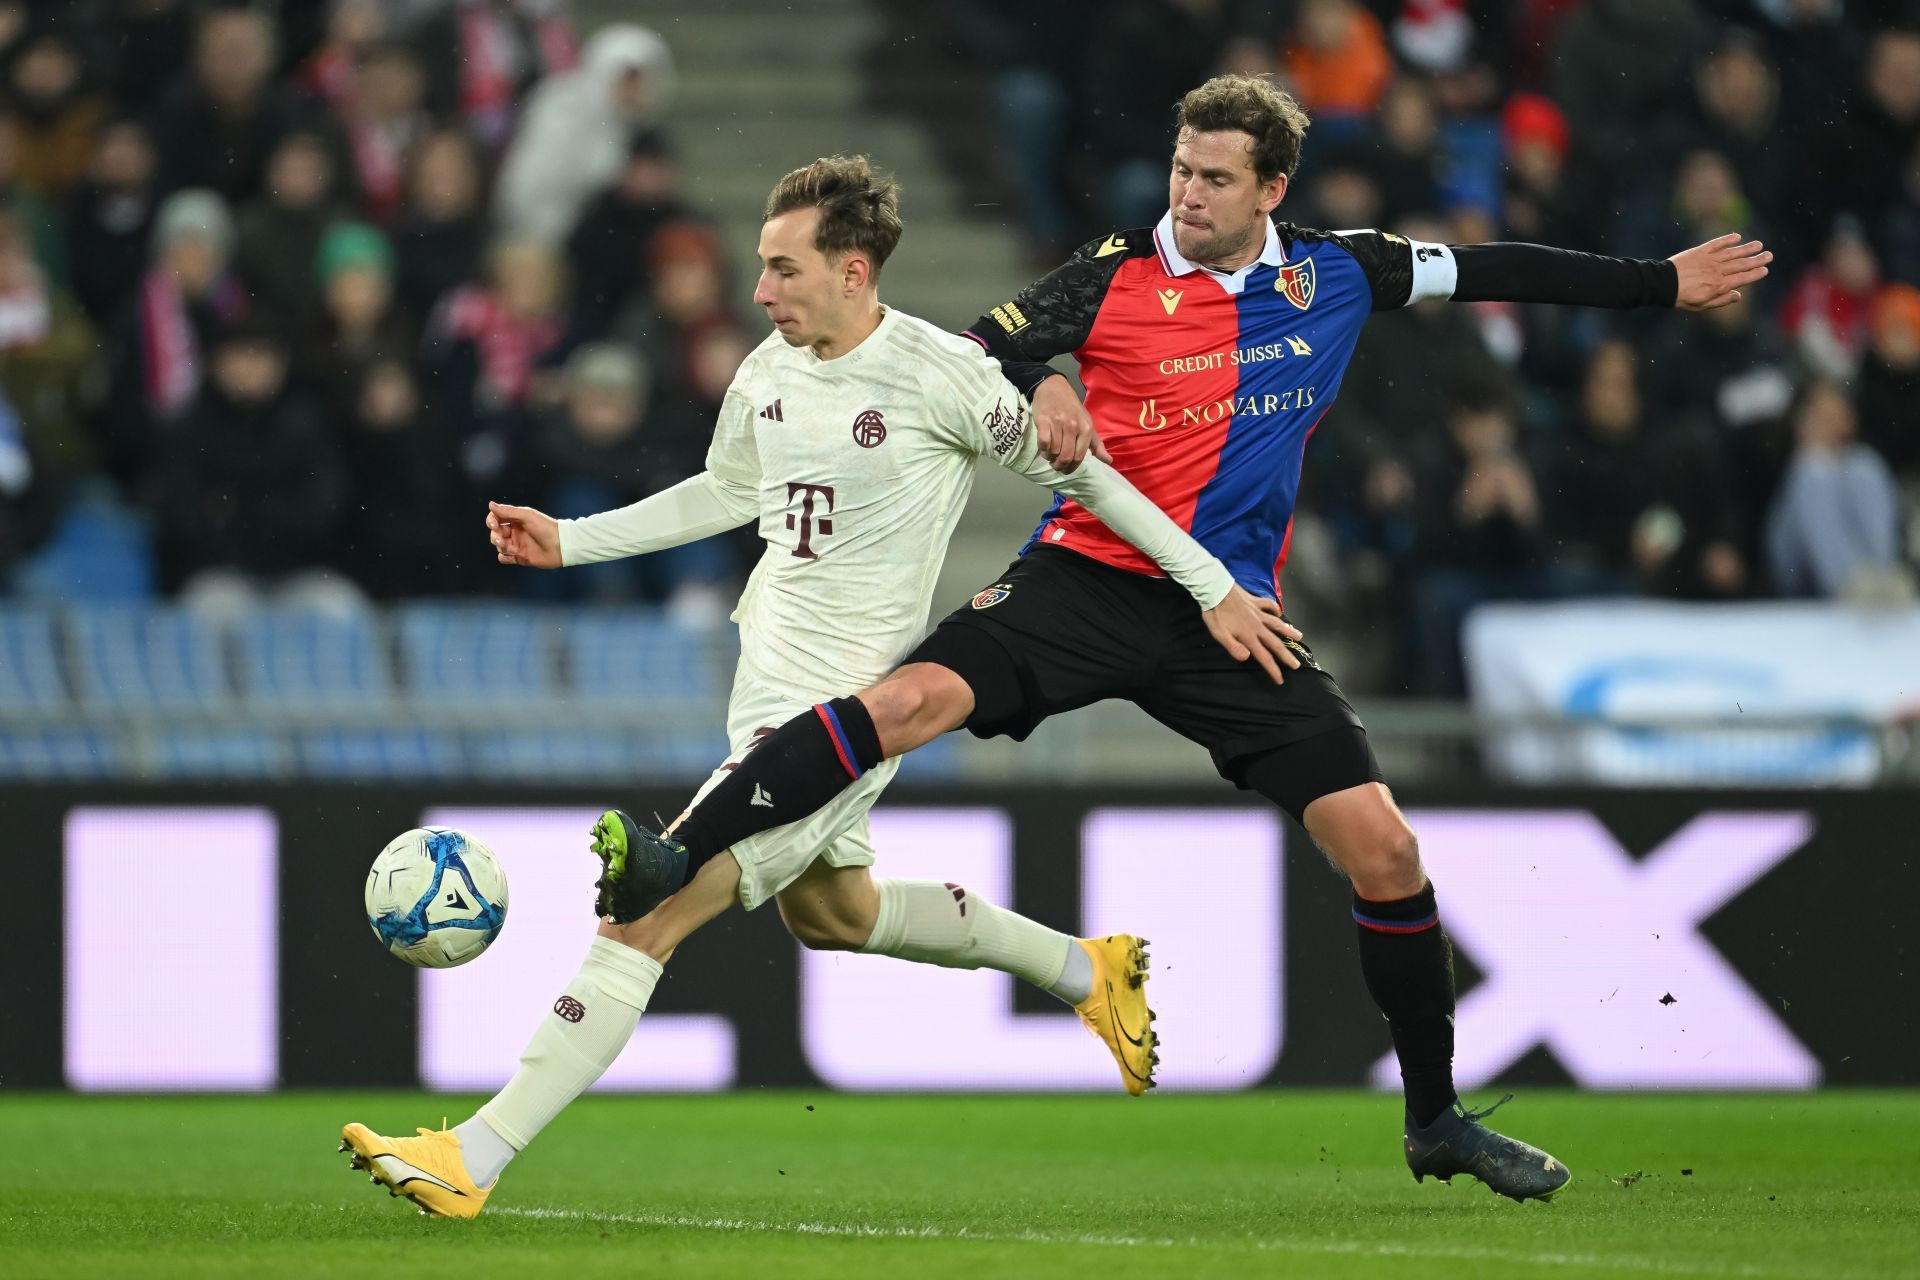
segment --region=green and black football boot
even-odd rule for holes
[[[1410,1114],[1405,1120],[1404,1147],[1408,1164],[1418,1182],[1431,1175],[1445,1182],[1457,1174],[1473,1175],[1495,1192],[1519,1201],[1530,1199],[1549,1200],[1571,1181],[1571,1171],[1548,1153],[1486,1127],[1480,1121],[1513,1097],[1510,1093],[1483,1111],[1473,1113],[1457,1101],[1425,1128],[1417,1126]]]
[[[596,916],[623,925],[641,918],[682,888],[687,878],[688,854],[682,843],[644,828],[620,809],[607,810],[592,828],[592,850],[602,862],[602,875],[597,881]]]

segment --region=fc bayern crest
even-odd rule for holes
[[[861,412],[854,421],[852,431],[855,442],[862,448],[875,448],[885,441],[887,430],[882,415],[879,411],[870,409]]]
[[[1310,307],[1315,293],[1316,277],[1313,258],[1306,258],[1296,263],[1290,263],[1280,266],[1274,285],[1276,291],[1281,292],[1292,305],[1303,311]]]
[[[997,584],[981,591],[972,598],[971,607],[976,610],[984,610],[1000,603],[1010,596],[1010,588],[1005,584]]]

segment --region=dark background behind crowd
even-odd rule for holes
[[[575,574],[499,576],[476,530],[485,496],[575,516],[636,500],[698,469],[724,387],[762,330],[714,229],[687,209],[668,125],[673,59],[652,30],[616,24],[581,41],[563,0],[355,0],[247,5],[158,0],[0,1],[0,578],[17,597],[176,596],[217,611],[280,598],[345,609],[371,599],[517,590],[545,599],[646,600],[711,620],[752,555],[751,541],[723,540]],[[1311,226],[1381,226],[1432,241],[1527,239],[1598,252],[1661,257],[1726,230],[1762,237],[1777,254],[1772,276],[1739,304],[1703,317],[1431,302],[1375,318],[1309,458],[1288,589],[1321,623],[1380,637],[1374,689],[1458,693],[1458,621],[1480,601],[1619,594],[1716,601],[1785,596],[1883,603],[1911,600],[1920,500],[1920,12],[1861,0],[1106,0],[959,0],[943,8],[894,2],[890,68],[976,96],[977,111],[930,113],[980,195],[1017,212],[1037,270],[1109,229],[1153,223],[1164,209],[1171,103],[1217,69],[1276,73],[1314,116],[1303,168],[1279,216]]]

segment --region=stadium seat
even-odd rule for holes
[[[549,700],[558,692],[553,636],[559,621],[553,613],[499,605],[436,604],[405,605],[399,613],[400,668],[406,696],[422,710],[443,709],[472,712],[505,704],[521,705]]]
[[[88,730],[66,729],[17,729],[0,731],[0,778],[92,778],[118,775],[123,772],[121,756],[115,741],[109,736]]]
[[[733,650],[730,645],[717,644],[712,635],[674,623],[654,609],[583,609],[568,621],[565,640],[571,688],[578,698],[633,710],[637,716],[665,713],[679,717],[710,717],[722,724]],[[729,639],[734,635],[730,627],[720,634]]]
[[[0,612],[0,711],[56,711],[69,705],[69,696],[62,673],[54,616],[49,612],[37,609],[8,609]]]
[[[346,617],[278,607],[250,615],[239,627],[240,662],[238,671],[243,694],[255,706],[294,711],[378,707],[392,699],[392,679],[382,658],[373,615]]]
[[[62,515],[49,541],[13,573],[13,589],[24,598],[71,602],[87,600],[143,600],[152,597],[156,573],[150,535],[142,518],[113,497],[110,489],[103,485],[76,498]]]
[[[157,770],[163,776],[175,778],[261,778],[288,773],[290,764],[281,738],[272,733],[243,729],[169,729],[159,736]]]
[[[73,646],[78,698],[87,708],[117,711],[185,711],[229,708],[233,700],[216,630],[202,618],[181,608],[100,605],[77,608],[70,615],[70,642]]]
[[[301,773],[311,777],[376,779],[452,777],[467,772],[458,735],[427,730],[379,729],[372,730],[314,731],[298,734],[297,752]]]

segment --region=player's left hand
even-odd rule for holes
[[[1285,683],[1281,668],[1298,669],[1301,664],[1300,656],[1285,642],[1301,640],[1302,632],[1283,619],[1279,604],[1272,599],[1254,596],[1236,584],[1214,609],[1203,612],[1203,618],[1211,636],[1237,661],[1244,662],[1251,658],[1258,662],[1275,683]]]
[[[1111,462],[1111,458],[1095,429],[1091,418],[1065,375],[1056,375],[1043,381],[1034,393],[1031,405],[1039,449],[1052,467],[1062,474],[1071,474],[1089,453],[1105,462]]]
[[[1729,233],[1674,255],[1670,259],[1678,272],[1678,288],[1675,306],[1681,310],[1702,311],[1726,306],[1741,299],[1740,288],[1766,277],[1773,254],[1758,241],[1743,241],[1739,233]]]

